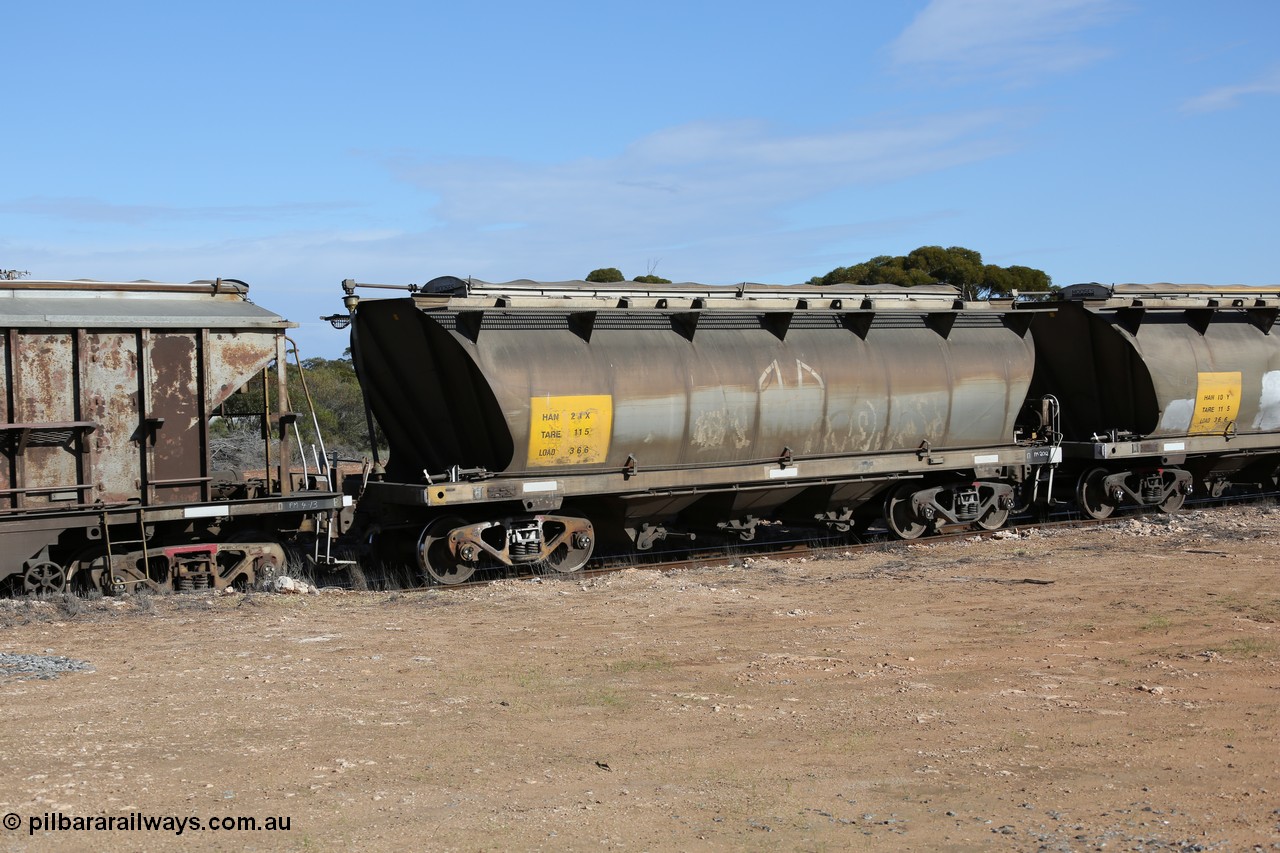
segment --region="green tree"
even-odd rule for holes
[[[865,262],[847,267],[838,267],[825,275],[811,279],[810,284],[827,285],[844,283],[866,286],[877,284],[895,284],[901,286],[909,286],[936,283],[936,281],[920,270],[907,268],[907,257],[877,256]]]
[[[1005,293],[1015,289],[1021,292],[1045,292],[1060,289],[1053,285],[1050,276],[1042,270],[1018,265],[1014,265],[1004,269],[1012,278],[1012,286]]]
[[[312,444],[319,448],[315,427],[318,423],[325,451],[358,458],[368,454],[370,445],[363,396],[349,355],[339,359],[309,358],[302,361],[305,383],[294,362],[290,361],[287,369],[290,409],[298,414],[297,426],[309,459]],[[224,421],[215,429],[216,433],[250,432],[260,435],[263,395],[261,378],[254,378],[238,393],[229,398],[223,408]],[[276,406],[274,399],[275,386],[272,382],[273,412]],[[386,442],[379,436],[380,445]]]
[[[983,263],[980,253],[963,247],[922,246],[904,256],[878,256],[864,262],[846,267],[838,267],[825,275],[812,277],[808,283],[821,286],[846,283],[861,286],[888,284],[907,286],[942,283],[957,287],[966,298],[981,299],[1011,295],[1013,291],[1026,292],[1046,292],[1054,289],[1049,276],[1043,271],[1023,266],[1002,267]]]
[[[646,275],[638,276],[633,280],[638,283],[661,284],[672,284],[671,280],[654,274],[657,267],[661,259],[650,259],[647,264]]]
[[[625,277],[619,269],[610,267],[611,268],[602,268],[591,271],[586,277],[586,282],[601,283],[613,283],[625,281]]]
[[[943,248],[939,246],[924,246],[912,251],[906,258],[906,264],[909,269],[919,270],[936,282],[952,285],[969,297],[974,297],[982,285],[984,269],[981,256],[978,252],[960,247]]]

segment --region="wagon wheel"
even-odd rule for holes
[[[50,561],[42,561],[31,566],[23,573],[24,591],[29,594],[44,595],[60,593],[66,590],[67,584],[67,572],[62,566]]]
[[[419,565],[430,578],[441,584],[452,585],[466,582],[475,571],[475,564],[463,561],[450,551],[448,540],[449,532],[465,523],[457,517],[443,517],[435,520],[425,527],[418,542],[417,557]]]
[[[103,545],[91,545],[82,550],[68,565],[70,588],[78,594],[96,590],[102,592],[111,577],[110,562]]]
[[[1109,501],[1103,482],[1108,473],[1104,468],[1094,468],[1083,473],[1078,482],[1076,493],[1077,503],[1085,514],[1092,518],[1101,520],[1110,516],[1115,509],[1115,505]]]
[[[909,540],[916,539],[923,535],[927,528],[925,523],[917,519],[913,511],[911,498],[916,488],[910,484],[900,484],[890,492],[885,504],[884,518],[891,532],[900,539]]]
[[[302,566],[303,560],[301,554],[287,547],[281,537],[258,529],[249,528],[235,531],[222,538],[221,542],[233,546],[239,544],[264,544],[280,549],[274,553],[263,555],[250,565],[249,570],[253,575],[252,584],[257,587],[264,588],[281,575],[298,575]]]
[[[1174,489],[1164,501],[1158,505],[1158,509],[1162,512],[1168,514],[1173,514],[1180,510],[1184,504],[1186,499],[1186,494],[1180,489],[1176,487]]]
[[[544,565],[559,573],[571,573],[580,570],[587,564],[594,550],[594,529],[588,526],[587,530],[569,534],[564,542],[553,551],[544,561]]]
[[[992,531],[1000,529],[1007,523],[1010,513],[1009,508],[1002,508],[997,504],[987,511],[983,517],[974,522],[975,526],[983,530]]]

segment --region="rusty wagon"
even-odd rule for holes
[[[324,534],[334,529],[345,501],[322,478],[302,476],[288,428],[293,419],[284,379],[288,321],[250,302],[244,282],[224,279],[178,284],[77,281],[0,281],[0,371],[6,384],[0,399],[0,589],[18,593],[54,593],[66,590],[202,589],[250,583],[285,567],[285,540],[300,533]],[[224,400],[251,381],[263,383],[271,407],[263,412],[263,475],[213,468],[208,443],[210,424]]]

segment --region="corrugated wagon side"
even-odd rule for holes
[[[496,284],[445,277],[398,298],[360,298],[356,290],[380,286],[344,283],[353,323],[353,356],[367,400],[390,445],[385,481],[368,483],[360,511],[379,530],[409,532],[421,568],[436,581],[457,582],[484,565],[540,563],[568,572],[587,562],[597,539],[618,539],[642,550],[665,538],[711,531],[749,540],[764,519],[806,523],[842,531],[883,517],[892,531],[910,539],[941,523],[1000,527],[1037,464],[1049,462],[1050,449],[1014,439],[1035,358],[1027,329],[1035,313],[989,302],[965,302],[952,287],[873,288],[670,285],[655,286],[520,282]]]
[[[230,279],[186,284],[29,281],[0,281],[0,371],[6,384],[0,402],[0,583],[12,592],[45,593],[68,589],[217,588],[253,580],[284,567],[283,536],[322,525],[343,503],[330,488],[308,490],[292,470],[284,373],[287,321],[247,301],[247,285]],[[264,383],[275,408],[265,412],[263,475],[246,479],[237,472],[213,470],[209,448],[210,422],[225,400],[252,380]],[[273,379],[266,378],[268,365],[278,366]]]
[[[1104,519],[1118,508],[1156,506],[1170,512],[1181,507],[1189,493],[1220,495],[1234,485],[1274,489],[1280,469],[1280,335],[1274,326],[1280,310],[1280,290],[1274,287],[1153,284],[1079,284],[1064,288],[1051,313],[1033,324],[1038,363],[1032,392],[1060,399],[1064,453],[1076,477],[1076,499],[1083,512]]]

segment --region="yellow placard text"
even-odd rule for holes
[[[1239,371],[1233,372],[1199,372],[1194,414],[1189,430],[1190,434],[1224,433],[1236,421],[1241,396],[1242,376]]]
[[[539,467],[587,464],[605,462],[611,441],[612,395],[535,396],[530,399],[530,427],[527,465],[531,467]]]

